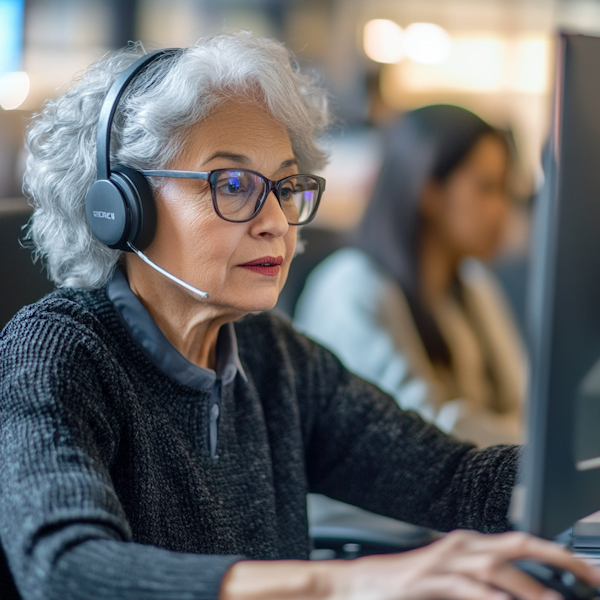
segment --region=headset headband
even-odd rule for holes
[[[140,72],[157,59],[166,56],[171,56],[182,50],[178,48],[156,50],[147,54],[136,61],[117,77],[106,96],[102,106],[99,118],[97,132],[97,180],[108,180],[111,174],[110,163],[110,143],[112,122],[120,99],[127,86]]]

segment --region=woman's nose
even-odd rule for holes
[[[272,235],[276,237],[283,235],[287,232],[290,226],[277,198],[272,190],[268,195],[261,210],[252,222],[252,229],[256,229],[255,234],[264,235]]]

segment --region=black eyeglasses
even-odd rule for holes
[[[278,181],[273,181],[254,171],[242,169],[219,169],[207,172],[167,170],[146,170],[140,172],[145,176],[205,180],[210,185],[215,212],[226,221],[235,222],[247,222],[256,217],[262,208],[270,192],[274,192],[284,215],[290,225],[303,225],[308,223],[315,217],[325,185],[325,179],[317,176],[300,174],[286,177]]]

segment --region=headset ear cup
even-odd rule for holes
[[[139,250],[145,250],[153,240],[156,230],[157,220],[156,205],[150,185],[146,178],[134,169],[118,164],[111,173],[111,181],[115,182],[123,191],[128,206],[130,218],[130,225],[127,238],[124,242],[124,250],[130,250],[126,244],[127,240]]]
[[[135,170],[124,166],[117,166],[111,174],[109,180],[98,180],[91,187],[86,198],[86,217],[92,231],[99,241],[111,248],[130,252],[127,241],[142,251],[149,246],[155,235],[157,218],[155,201],[149,184],[145,177]]]
[[[111,248],[120,249],[126,244],[130,227],[130,217],[126,199],[121,189],[113,181],[105,180],[98,180],[91,187],[86,197],[85,207],[87,221],[95,237],[104,244]]]

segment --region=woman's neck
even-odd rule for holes
[[[221,326],[242,316],[229,314],[192,296],[190,292],[167,280],[162,275],[147,272],[142,276],[135,268],[126,269],[126,275],[131,288],[161,331],[173,346],[189,361],[203,368],[216,370],[216,350],[218,336]]]
[[[431,308],[437,304],[443,297],[447,295],[456,276],[461,258],[455,255],[439,236],[425,227],[420,241],[419,252],[419,291],[426,305]]]
[[[149,302],[134,291],[148,311],[159,328],[172,345],[189,361],[201,367],[216,370],[216,349],[218,336],[221,326],[226,322],[218,319],[203,319],[201,315],[176,308],[171,311],[157,310],[153,302]],[[172,302],[165,305],[172,306]]]

